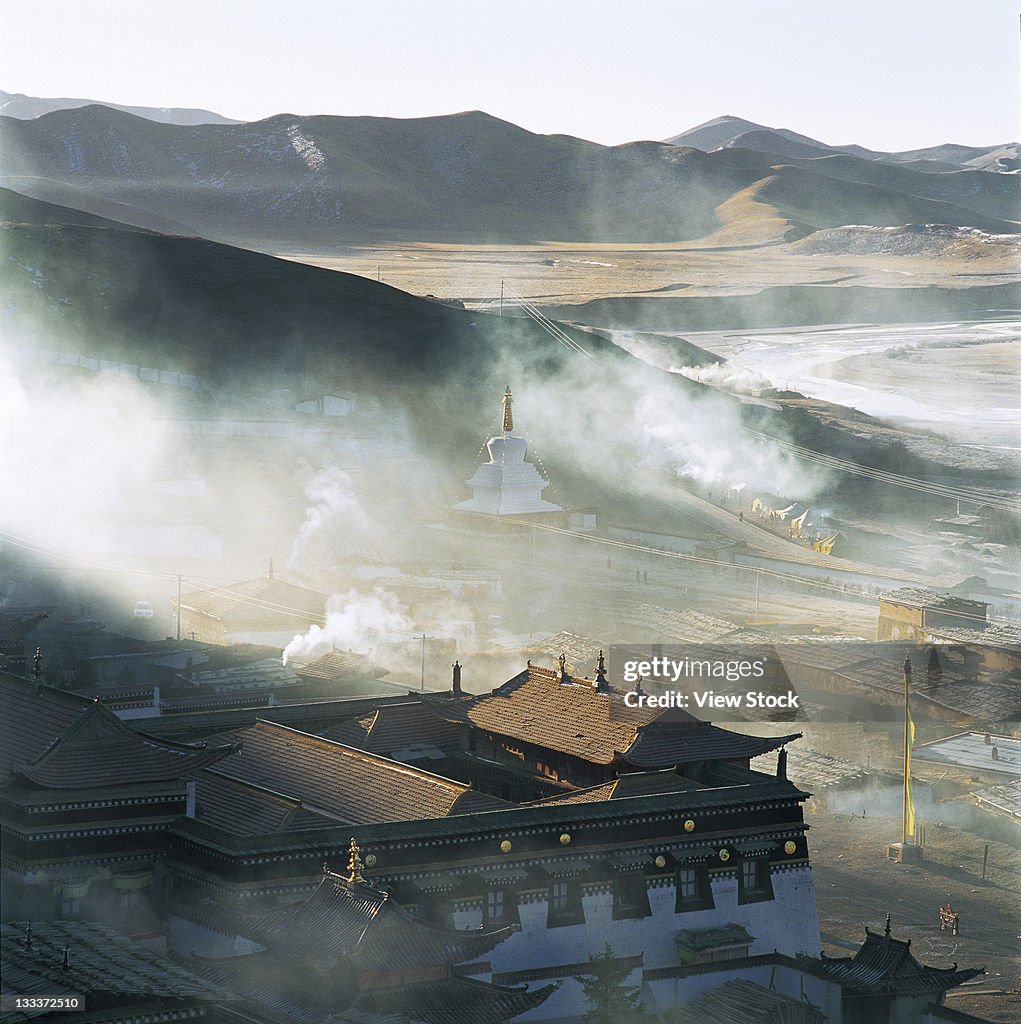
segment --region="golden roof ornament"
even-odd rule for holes
[[[502,430],[505,435],[511,433],[513,429],[512,402],[511,387],[507,385],[502,401],[503,411],[503,417]]]
[[[348,881],[352,883],[361,883],[365,881],[362,872],[363,863],[360,853],[360,849],[355,838],[351,837],[349,848],[348,873],[349,871]]]

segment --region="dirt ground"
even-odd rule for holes
[[[923,963],[938,967],[985,967],[987,974],[951,992],[947,999],[948,1006],[1000,1024],[1021,1022],[1021,996],[1017,991],[1021,974],[1021,849],[989,840],[945,823],[927,826],[925,861],[922,865],[898,865],[885,859],[886,844],[899,840],[900,819],[839,814],[815,814],[806,816],[811,828],[809,837],[821,929],[827,956],[847,956],[862,943],[865,927],[882,931],[887,913],[891,915],[893,936],[912,940],[912,953]],[[961,928],[958,937],[938,930],[938,908],[949,900],[960,915]],[[983,850],[988,841],[989,851],[986,880],[982,881]]]
[[[699,248],[697,243],[615,245],[547,242],[528,245],[461,245],[404,241],[391,244],[347,245],[330,254],[276,252],[281,257],[379,280],[413,294],[462,299],[470,305],[490,300],[498,303],[504,281],[509,302],[514,293],[534,301],[557,304],[576,304],[603,297],[637,295],[666,297],[754,293],[765,287],[798,284],[861,285],[879,287],[939,285],[950,287],[1000,284],[1020,278],[1016,258],[1008,247],[993,247],[989,254],[971,258],[952,256],[810,254],[784,245],[735,250]]]

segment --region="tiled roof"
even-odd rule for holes
[[[727,982],[695,1000],[680,1007],[666,1018],[674,1024],[773,1024],[777,1021],[796,1020],[801,1024],[824,1024],[829,1019],[821,1010],[802,1000],[796,999],[743,978],[739,978]]]
[[[561,796],[557,796],[534,802],[538,804],[549,805],[571,803],[583,803],[604,800],[653,795],[663,793],[683,792],[706,788],[701,784],[685,777],[672,768],[664,770],[623,774],[609,782]]]
[[[374,663],[369,659],[354,652],[332,652],[303,665],[295,665],[295,670],[299,677],[331,681],[349,678],[378,679],[389,674],[388,670]]]
[[[1,739],[4,781],[13,773],[42,788],[75,789],[177,780],[230,754],[230,745],[216,746],[180,744],[145,736],[131,729],[106,707],[47,687],[36,688],[32,683],[2,674],[0,678],[0,700],[4,709]]]
[[[274,952],[265,951],[257,953],[230,957],[204,958],[171,954],[175,963],[215,984],[225,986],[239,998],[231,1007],[250,1020],[273,1024],[330,1024],[336,1020],[334,1004],[316,1005],[301,998],[301,987],[295,985],[295,968],[293,962],[283,960]]]
[[[489,694],[461,700],[425,697],[449,720],[469,722],[478,728],[561,752],[598,764],[610,764],[620,757],[637,768],[662,768],[681,763],[709,759],[738,759],[755,756],[783,745],[801,734],[772,738],[744,736],[698,721],[683,711],[624,707],[620,690],[609,694],[596,692],[592,680],[569,676],[563,682],[558,672],[532,666]]]
[[[324,732],[323,736],[375,752],[388,754],[412,745],[427,744],[443,749],[459,746],[460,729],[435,710],[432,705],[417,700],[402,704],[383,705],[374,712],[355,721],[344,723]]]
[[[38,687],[19,677],[0,671],[0,707],[4,708],[0,720],[0,784],[5,783],[14,767],[36,759],[66,731],[68,727],[88,709],[91,702],[82,697],[46,686]]]
[[[241,750],[221,763],[218,772],[303,802],[305,808],[339,821],[354,824],[426,819],[506,806],[504,802],[472,792],[468,786],[389,759],[382,756],[263,720],[252,726],[219,737],[241,743]]]
[[[371,990],[362,994],[355,1006],[356,1011],[398,1015],[398,1020],[427,1024],[503,1024],[541,1005],[559,985],[554,983],[532,991],[521,988],[505,988],[462,977],[457,977],[446,980],[420,983],[395,988]]]
[[[880,594],[880,601],[915,607],[921,607],[954,611],[960,609],[966,612],[970,612],[969,605],[976,609],[986,607],[988,603],[939,592],[928,588],[916,587],[903,587]]]
[[[333,820],[304,808],[300,800],[279,795],[253,785],[230,778],[212,769],[207,769],[196,774],[196,817],[198,821],[207,821],[219,829],[238,836],[261,835],[301,827],[334,824]]]
[[[24,640],[27,636],[46,616],[42,613],[23,618],[14,617],[0,614],[0,644],[11,643],[16,643]]]
[[[177,999],[204,1003],[224,1001],[231,998],[225,990],[183,969],[167,959],[137,944],[110,928],[92,923],[61,921],[47,923],[31,922],[31,945],[26,936],[26,922],[2,925],[0,932],[0,962],[3,994],[38,996],[78,995],[84,997],[87,1010],[93,1010],[106,999],[115,1000],[128,1012],[124,1000],[131,1000],[137,1005],[160,999]],[[21,1021],[37,1014],[4,1012],[3,1021]],[[64,948],[68,950],[69,970],[63,970]]]
[[[323,622],[327,596],[302,586],[289,583],[281,579],[264,577],[198,592],[182,597],[181,606],[227,622],[233,628],[262,624],[268,620],[300,623]]]
[[[508,938],[514,929],[510,926],[492,931],[448,929],[422,923],[383,892],[366,883],[351,882],[343,876],[327,871],[318,887],[306,901],[291,904],[249,919],[240,926],[246,936],[289,956],[327,969],[343,958],[366,970],[397,971],[432,965],[452,965],[480,957]]]
[[[937,994],[956,987],[985,971],[981,968],[959,970],[955,968],[940,969],[920,964],[910,953],[910,940],[898,940],[887,934],[882,935],[866,930],[866,940],[852,958],[798,958],[812,973],[838,984],[843,988],[862,993],[886,993],[915,997]]]

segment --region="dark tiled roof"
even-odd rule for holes
[[[940,993],[956,987],[984,972],[983,968],[957,970],[955,966],[948,969],[940,969],[920,964],[910,953],[910,940],[898,940],[887,934],[882,935],[866,930],[866,940],[853,957],[832,959],[824,956],[820,959],[798,957],[799,963],[812,973],[838,984],[843,988],[862,993],[885,993],[915,997]]]
[[[824,1024],[829,1019],[821,1010],[808,1003],[754,983],[746,979],[740,978],[730,981],[668,1014],[667,1019],[673,1024],[775,1024],[779,1021],[795,1020],[802,1024]]]
[[[342,724],[322,733],[327,737],[375,752],[386,754],[414,745],[430,745],[443,749],[459,747],[460,731],[458,726],[450,722],[430,705],[416,700],[405,704],[384,705],[372,713],[356,721]]]
[[[181,606],[221,620],[234,628],[263,624],[268,621],[323,623],[327,596],[299,585],[292,584],[277,578],[263,577],[256,579],[198,592],[182,597]]]
[[[333,819],[314,813],[303,807],[301,802],[231,778],[213,770],[203,770],[196,775],[196,817],[234,835],[241,836],[260,835],[302,827],[310,827],[334,824]]]
[[[27,636],[47,615],[42,613],[23,618],[14,617],[0,614],[0,644],[9,643],[16,643],[24,640]]]
[[[486,809],[509,804],[474,794],[468,786],[376,754],[270,722],[263,721],[219,738],[241,743],[241,750],[221,763],[218,772],[295,799],[301,799],[305,808],[345,823],[354,824],[426,819],[473,811],[479,798],[487,801]]]
[[[132,999],[138,1004],[169,998],[209,1003],[231,998],[225,990],[185,970],[163,957],[135,943],[112,929],[98,924],[63,921],[31,924],[31,947],[26,943],[26,923],[4,924],[0,933],[2,988],[4,995],[55,996],[74,994],[85,997],[86,1009],[92,1009],[105,997],[118,1000]],[[25,1020],[29,1015],[4,1012],[3,1021]],[[69,971],[63,971],[63,952],[68,947]]]
[[[0,720],[0,783],[6,782],[14,767],[36,759],[54,742],[89,708],[91,702],[79,696],[45,686],[39,688],[19,677],[0,671],[0,707],[4,708]]]
[[[269,948],[322,968],[330,967],[341,959],[347,959],[364,969],[378,971],[397,971],[432,965],[452,965],[480,957],[494,948],[514,931],[509,926],[493,931],[448,929],[421,923],[381,891],[366,883],[352,883],[340,875],[325,871],[321,883],[307,900],[280,908],[250,919],[240,926],[245,934]]]
[[[2,736],[4,779],[12,772],[43,788],[74,789],[167,781],[183,777],[230,754],[231,746],[196,746],[155,739],[135,732],[106,707],[44,686],[37,690],[33,684],[6,675],[0,678],[0,700],[4,709]]]
[[[742,759],[763,754],[801,735],[797,733],[775,738],[749,737],[700,722],[681,710],[629,709],[623,705],[621,690],[608,694],[596,692],[592,680],[568,676],[565,683],[558,672],[530,665],[526,670],[489,694],[469,699],[426,698],[448,720],[469,722],[478,728],[601,764],[609,764],[620,758],[638,768],[662,768],[685,762],[713,759]]]
[[[239,1001],[231,1006],[252,1020],[274,1024],[328,1024],[335,1019],[333,1005],[322,1006],[300,999],[300,978],[296,984],[294,963],[282,960],[275,952],[266,951],[242,956],[212,958],[188,957],[172,954],[175,963],[215,984],[224,986],[237,995]]]
[[[554,983],[530,992],[523,988],[504,988],[461,977],[441,981],[427,982],[394,988],[373,990],[362,994],[354,1009],[374,1013],[399,1015],[398,1019],[435,1024],[501,1024],[541,1005],[558,986]]]

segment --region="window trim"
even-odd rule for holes
[[[743,904],[770,901],[775,899],[772,883],[770,861],[765,857],[746,857],[741,860],[738,875],[738,903]],[[756,888],[749,888],[745,880],[747,867],[753,863],[757,881]]]
[[[682,913],[715,908],[715,902],[707,865],[703,864],[683,863],[678,867],[675,877],[675,913]],[[696,891],[695,895],[687,897],[682,896],[682,877],[683,872],[693,872]]]

